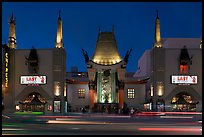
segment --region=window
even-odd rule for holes
[[[128,89],[128,95],[127,93],[128,99],[134,99],[135,98],[134,93],[135,95],[135,90],[133,89]]]
[[[85,98],[85,89],[78,89],[78,98]]]

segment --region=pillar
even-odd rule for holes
[[[121,110],[124,106],[124,89],[120,89],[119,92],[119,106]]]
[[[94,106],[94,94],[95,90],[93,89],[95,89],[95,85],[94,81],[90,81],[89,84],[89,97],[90,109],[93,110]]]
[[[119,105],[120,109],[123,109],[124,105],[124,82],[123,81],[119,81]]]
[[[89,91],[89,98],[90,104],[90,108],[93,109],[94,105],[94,91],[95,90],[91,89]]]

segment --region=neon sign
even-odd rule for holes
[[[21,76],[20,80],[21,84],[46,84],[46,76]]]
[[[9,71],[9,67],[8,62],[9,64],[8,52],[6,52],[5,55],[5,87],[8,88],[9,76],[8,77]]]
[[[54,112],[60,112],[60,101],[54,101]]]
[[[197,84],[197,76],[171,76],[171,83],[176,84]]]

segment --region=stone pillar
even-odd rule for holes
[[[95,90],[91,89],[89,91],[90,104],[90,108],[93,109],[94,105],[94,91]]]
[[[94,95],[95,89],[94,91],[95,85],[96,84],[92,81],[90,81],[89,84],[89,97],[90,105],[90,109],[93,110],[94,106]]]
[[[124,82],[123,81],[119,81],[119,108],[122,109],[123,109],[124,105]]]

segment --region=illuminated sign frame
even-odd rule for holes
[[[43,75],[34,75],[32,76],[20,76],[20,84],[23,85],[34,85],[32,84],[36,85],[35,84],[39,85],[43,85],[47,84],[47,76]]]
[[[61,101],[57,101],[59,100],[55,101],[54,102],[54,112],[60,112],[61,109],[60,104],[61,106]]]
[[[8,49],[9,51],[8,47],[5,47],[5,87],[8,88],[9,78],[9,56]]]
[[[189,75],[171,75],[171,83],[174,84],[197,84],[198,82],[198,76],[193,75],[195,76]]]

